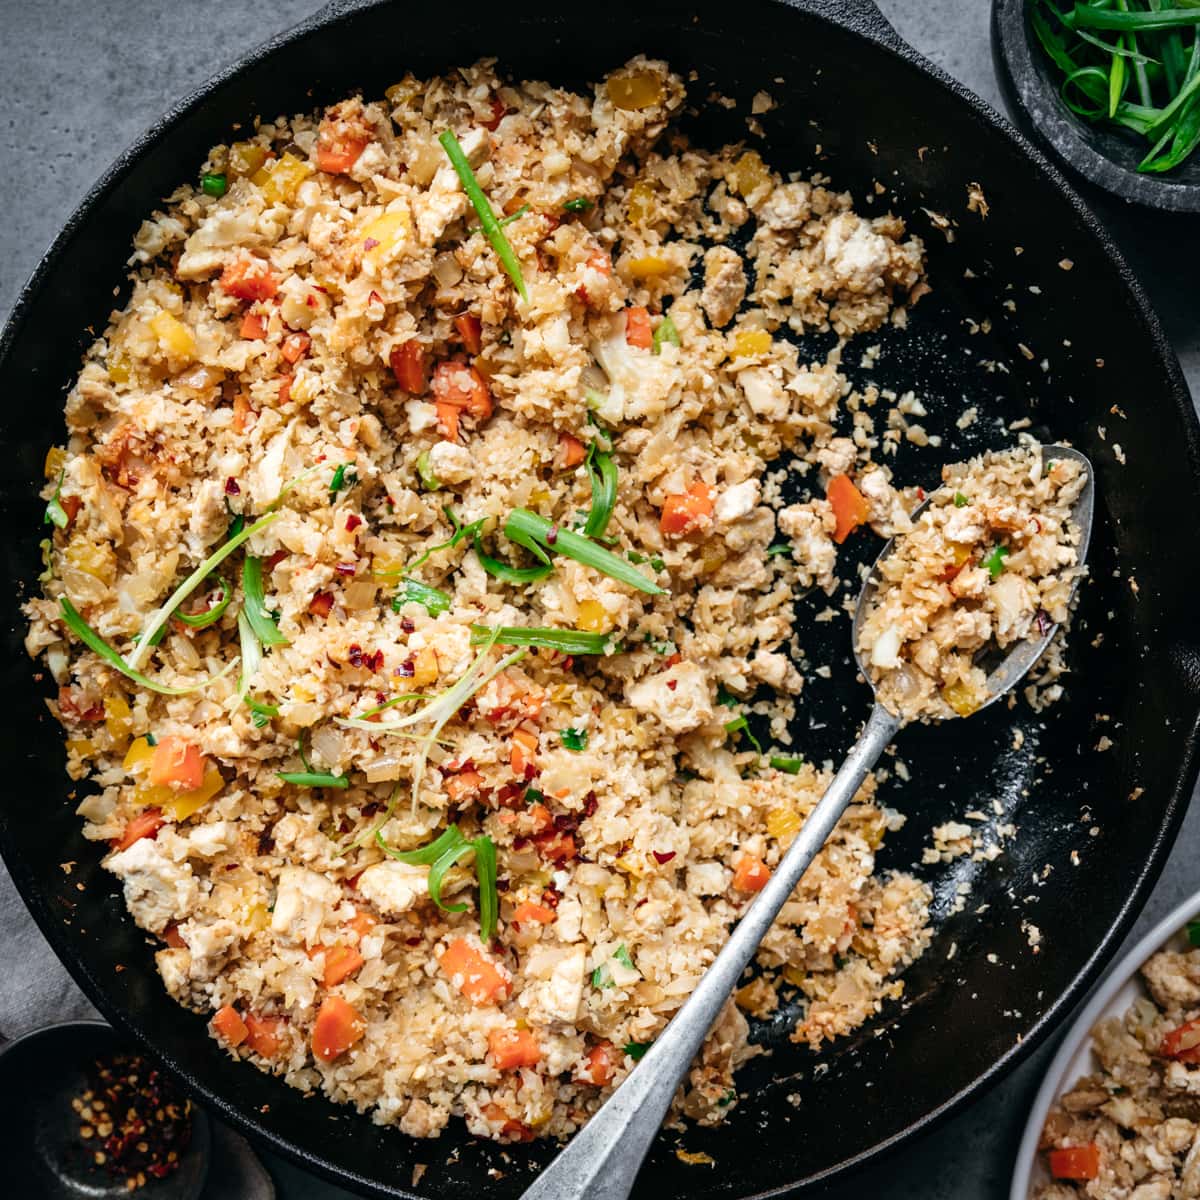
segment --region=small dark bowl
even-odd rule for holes
[[[1157,209],[1176,212],[1200,212],[1200,152],[1165,176],[1138,173],[1136,168],[1149,148],[1148,142],[1129,131],[1091,124],[1076,117],[1061,101],[1056,70],[1048,60],[1027,21],[1027,0],[993,0],[991,25],[993,55],[1010,113],[1019,125],[1065,167],[1120,198]]]
[[[123,1183],[87,1163],[78,1131],[79,1120],[70,1102],[84,1090],[90,1064],[100,1055],[131,1048],[108,1024],[82,1021],[46,1026],[0,1047],[0,1162],[4,1163],[0,1194],[30,1200],[111,1200],[132,1195]],[[211,1133],[205,1112],[193,1106],[192,1138],[179,1168],[162,1180],[152,1180],[132,1194],[150,1200],[196,1200],[204,1186],[210,1157]]]

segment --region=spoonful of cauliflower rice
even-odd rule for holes
[[[968,716],[995,702],[1021,682],[1067,618],[1089,545],[1094,510],[1093,473],[1087,457],[1068,446],[1027,444],[943,468],[943,481],[881,552],[860,593],[852,632],[856,661],[875,692],[875,705],[856,744],[755,901],[690,996],[630,1076],[525,1194],[524,1200],[625,1200],[688,1067],[766,933],[894,735],[908,722]]]

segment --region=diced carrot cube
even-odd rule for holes
[[[490,393],[486,382],[475,367],[457,361],[442,361],[434,370],[432,385],[434,400],[439,405],[451,405],[465,410],[479,422],[491,416],[493,409]]]
[[[509,982],[478,946],[464,938],[450,942],[439,961],[440,968],[473,1004],[493,1003],[507,995],[509,988]]]
[[[577,854],[577,847],[572,833],[556,831],[535,837],[534,842],[540,854],[549,861],[558,862],[567,862],[575,858]]]
[[[241,338],[247,340],[262,340],[266,335],[267,330],[265,318],[260,314],[251,311],[247,311],[242,319],[239,332]]]
[[[482,348],[482,325],[479,317],[468,313],[454,318],[454,325],[468,353],[474,355],[479,354]]]
[[[466,771],[448,777],[445,782],[445,790],[452,801],[457,804],[462,802],[470,796],[476,794],[483,782],[482,775],[474,771]]]
[[[321,1062],[330,1063],[347,1051],[361,1039],[365,1031],[366,1024],[359,1012],[348,1002],[338,995],[328,995],[321,1004],[313,1028],[311,1044],[314,1055]]]
[[[411,339],[393,348],[389,356],[389,364],[399,386],[405,391],[415,395],[423,393],[426,389],[426,353],[421,344],[415,339]]]
[[[290,363],[296,363],[307,354],[311,345],[311,338],[308,333],[302,331],[289,334],[283,341],[281,345],[282,356]]]
[[[771,875],[770,870],[763,861],[756,856],[745,853],[739,860],[736,866],[733,881],[733,887],[740,891],[751,893],[761,891],[769,880]]]
[[[226,1005],[215,1014],[211,1023],[214,1030],[227,1045],[235,1047],[245,1041],[248,1035],[248,1027],[236,1010],[231,1005]]]
[[[153,837],[165,822],[162,810],[156,806],[144,810],[127,823],[120,838],[114,839],[109,843],[113,849],[119,852],[127,849],[140,839],[147,837]]]
[[[149,781],[151,785],[165,785],[179,791],[195,791],[203,784],[205,761],[197,746],[176,735],[168,735],[161,738],[155,747],[149,770]]]
[[[625,333],[627,343],[631,346],[644,349],[651,349],[653,341],[653,334],[648,310],[642,306],[629,307],[625,312],[626,324]]]
[[[545,805],[538,803],[529,807],[528,814],[533,822],[535,833],[543,833],[553,826],[553,817],[550,811]]]
[[[258,1016],[249,1012],[243,1020],[247,1033],[245,1041],[249,1049],[265,1058],[275,1058],[285,1046],[281,1032],[286,1023],[283,1018]]]
[[[686,493],[667,495],[662,509],[660,527],[664,534],[678,536],[707,529],[711,526],[714,507],[711,491],[704,482],[695,482]]]
[[[611,1043],[604,1041],[594,1046],[588,1053],[585,1065],[578,1075],[579,1081],[602,1087],[611,1082],[615,1074],[617,1064],[615,1051]]]
[[[571,434],[564,432],[560,432],[558,438],[560,460],[564,469],[570,469],[582,464],[586,456],[586,450],[582,442]]]
[[[352,920],[346,926],[356,934],[360,940],[371,932],[378,924],[377,919],[368,911],[359,908]]]
[[[827,497],[832,507],[836,522],[836,527],[832,539],[840,545],[854,529],[866,522],[869,515],[869,506],[866,500],[850,478],[845,475],[837,475],[830,480],[827,490]]]
[[[459,422],[462,411],[457,405],[439,402],[435,405],[438,430],[445,440],[458,443],[459,439]]]
[[[524,778],[528,769],[534,765],[538,744],[538,736],[530,730],[519,729],[513,732],[513,742],[510,754],[510,764],[512,772],[520,779]]]
[[[533,1034],[527,1030],[509,1029],[493,1029],[488,1036],[489,1049],[497,1069],[506,1070],[536,1066],[541,1059],[541,1051]]]
[[[225,293],[240,299],[252,301],[271,299],[278,292],[278,283],[266,260],[251,257],[239,259],[224,268],[218,284]]]
[[[525,901],[518,905],[513,914],[512,923],[520,925],[532,923],[539,924],[551,924],[555,919],[556,915],[553,909],[530,901]]]
[[[333,987],[349,978],[363,966],[365,960],[356,948],[344,945],[323,946],[325,963],[322,982],[326,988]]]
[[[1058,1179],[1087,1180],[1097,1179],[1100,1171],[1100,1151],[1097,1143],[1088,1143],[1084,1145],[1051,1150],[1048,1157],[1051,1174]]]

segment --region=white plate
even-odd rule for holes
[[[1200,892],[1179,905],[1132,947],[1109,971],[1093,991],[1052,1061],[1032,1107],[1017,1155],[1009,1200],[1029,1200],[1036,1188],[1050,1181],[1044,1158],[1037,1153],[1038,1141],[1050,1108],[1060,1095],[1071,1088],[1077,1079],[1100,1068],[1091,1046],[1091,1030],[1105,1017],[1122,1015],[1137,997],[1146,993],[1138,975],[1139,968],[1156,952],[1178,941],[1174,948],[1186,946],[1185,930],[1188,921],[1200,915]]]

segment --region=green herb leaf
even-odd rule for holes
[[[778,756],[772,755],[769,759],[769,765],[773,768],[793,775],[799,773],[805,763],[802,756]]]
[[[720,706],[735,708],[740,702],[739,698],[735,695],[721,682],[717,687],[716,703]]]
[[[670,344],[677,347],[681,346],[681,341],[676,327],[670,315],[668,314],[663,316],[653,333],[652,340],[652,354],[659,355],[663,344]]]
[[[568,200],[561,205],[563,209],[570,212],[584,212],[590,210],[594,205],[593,201],[584,197],[578,197]]]
[[[990,577],[994,580],[999,578],[1005,568],[1004,560],[1010,553],[1009,549],[1002,545],[996,545],[989,554],[982,560],[981,565],[988,570]]]
[[[484,194],[457,139],[452,131],[447,130],[439,136],[439,141],[458,175],[465,193],[475,209],[484,232],[500,260],[522,300],[528,302],[528,294],[521,271],[520,264],[487,198]]]
[[[967,506],[969,502],[967,497],[960,492],[954,492],[953,502],[955,507],[959,508]]]
[[[392,599],[392,610],[398,613],[406,603],[415,602],[425,607],[430,616],[435,617],[449,610],[451,603],[450,595],[439,589],[406,577],[401,588]]]
[[[726,723],[724,727],[727,733],[742,733],[751,744],[757,753],[762,754],[762,747],[751,729],[745,716],[740,715],[734,719]]]
[[[227,192],[227,176],[222,173],[207,172],[202,175],[201,182],[202,191],[207,195],[216,198],[222,197]]]
[[[612,635],[574,630],[566,630],[547,627],[514,627],[506,626],[494,627],[474,623],[471,627],[471,645],[479,645],[487,643],[508,646],[520,646],[549,649],[572,655],[602,655],[607,652],[613,640]]]
[[[428,491],[434,491],[439,489],[441,485],[432,468],[430,452],[425,449],[418,457],[416,464],[417,474],[422,487]]]
[[[560,740],[565,749],[575,752],[581,752],[586,749],[588,742],[588,731],[584,729],[567,728],[560,731]]]
[[[629,1042],[624,1045],[623,1049],[623,1053],[635,1061],[640,1061],[651,1047],[654,1042],[647,1042],[643,1043],[635,1042]]]
[[[262,560],[254,556],[248,555],[244,558],[242,578],[245,602],[244,611],[261,645],[267,647],[289,645],[289,641],[279,630],[275,620],[265,605]]]
[[[329,488],[329,494],[330,504],[335,501],[340,491],[353,488],[359,481],[355,467],[353,463],[347,462],[339,465],[335,470]]]
[[[585,536],[558,527],[545,518],[526,509],[515,509],[508,518],[504,528],[505,535],[528,548],[533,545],[540,546],[551,552],[566,556],[646,593],[654,595],[665,594],[665,590],[648,579],[631,564],[598,545]]]
[[[65,529],[69,523],[69,519],[61,503],[61,491],[65,475],[65,466],[60,472],[58,482],[54,492],[46,507],[43,520],[43,524],[52,524],[61,529]]]
[[[277,772],[277,777],[285,782],[299,787],[310,788],[331,788],[346,789],[349,785],[348,777],[318,772]]]
[[[530,787],[525,792],[523,798],[523,802],[528,805],[537,804],[544,800],[544,795],[540,790]]]

